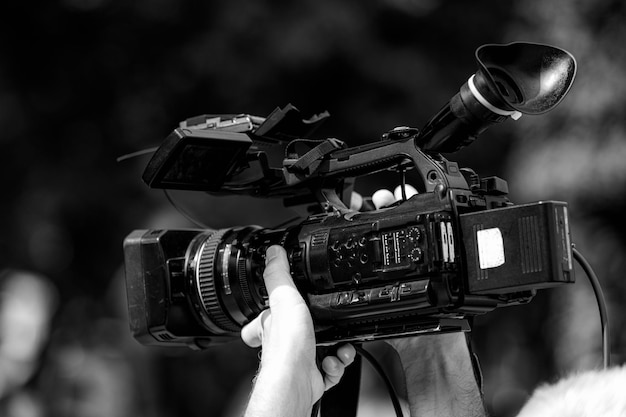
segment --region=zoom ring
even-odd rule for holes
[[[238,332],[239,328],[233,324],[232,320],[227,317],[218,299],[214,273],[217,248],[228,229],[223,229],[217,231],[208,238],[203,245],[197,267],[197,285],[201,301],[206,314],[211,322],[216,326],[227,332]]]

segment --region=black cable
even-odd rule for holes
[[[271,227],[273,229],[279,229],[285,227],[290,224],[297,221],[301,220],[301,217],[297,216],[295,217],[293,217],[285,221]]]
[[[389,393],[395,413],[397,417],[403,417],[402,409],[400,403],[398,396],[392,383],[388,376],[380,364],[372,354],[367,351],[361,346],[355,344],[354,346],[357,353],[368,361],[374,368],[383,380]]]
[[[577,249],[573,247],[573,252],[574,258],[585,272],[592,286],[598,305],[600,315],[602,336],[603,364],[605,370],[610,367],[610,341],[609,322],[606,304],[602,289],[599,281],[591,266]]]
[[[117,158],[116,160],[118,163],[126,160],[141,156],[148,154],[153,154],[159,148],[157,147],[153,147],[131,153],[123,155]]]
[[[406,201],[407,200],[406,187],[406,173],[404,168],[400,163],[398,168],[401,176],[401,191],[402,201]]]

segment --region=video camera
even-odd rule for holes
[[[266,308],[268,299],[262,276],[266,248],[277,243],[287,250],[293,280],[309,306],[319,345],[470,329],[471,318],[499,307],[529,302],[540,289],[574,282],[571,242],[566,202],[547,201],[515,206],[507,199],[508,183],[497,177],[480,178],[476,173],[441,156],[468,145],[489,126],[525,114],[541,114],[554,108],[568,92],[575,76],[576,62],[568,52],[551,46],[518,42],[505,45],[485,45],[475,50],[479,69],[421,130],[401,126],[385,133],[380,141],[351,148],[338,139],[312,141],[309,136],[328,116],[327,112],[305,120],[293,105],[277,109],[266,118],[247,115],[205,115],[183,121],[155,151],[143,174],[143,180],[152,188],[204,191],[216,195],[241,195],[283,198],[287,206],[307,207],[307,218],[295,225],[274,229],[246,225],[218,230],[136,230],[125,239],[124,248],[130,325],[133,334],[142,344],[204,348],[239,337],[240,328]],[[389,206],[365,211],[349,208],[355,178],[386,170],[396,171],[403,185],[408,171],[415,174],[417,194],[403,197]]]

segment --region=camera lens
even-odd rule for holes
[[[259,238],[267,229],[251,226],[243,228],[208,231],[197,236],[189,245],[186,257],[186,271],[188,290],[188,299],[200,321],[212,334],[238,333],[243,325],[262,311],[265,307],[267,297],[262,276],[266,243]]]
[[[216,284],[220,272],[218,267],[220,258],[218,250],[228,229],[212,232],[203,233],[191,242],[188,252],[187,261],[187,269],[190,301],[199,317],[208,330],[217,334],[237,331],[238,327],[228,315],[220,302],[220,289]]]

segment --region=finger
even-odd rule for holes
[[[339,347],[336,354],[337,358],[342,362],[344,366],[348,366],[353,363],[354,359],[355,359],[356,351],[353,345],[349,344],[346,344]]]
[[[259,314],[256,318],[242,328],[241,333],[241,337],[245,344],[251,347],[257,347],[261,346],[263,338],[264,330],[267,321],[270,317],[270,310],[266,309]]]
[[[325,390],[327,390],[338,384],[345,371],[345,367],[343,363],[336,357],[332,356],[328,356],[323,359],[322,364],[322,369],[324,373],[324,378]]]
[[[271,300],[272,294],[276,289],[282,286],[292,287],[296,289],[290,274],[289,265],[286,252],[281,246],[273,245],[268,248],[266,252],[266,263],[263,276],[268,294]]]

